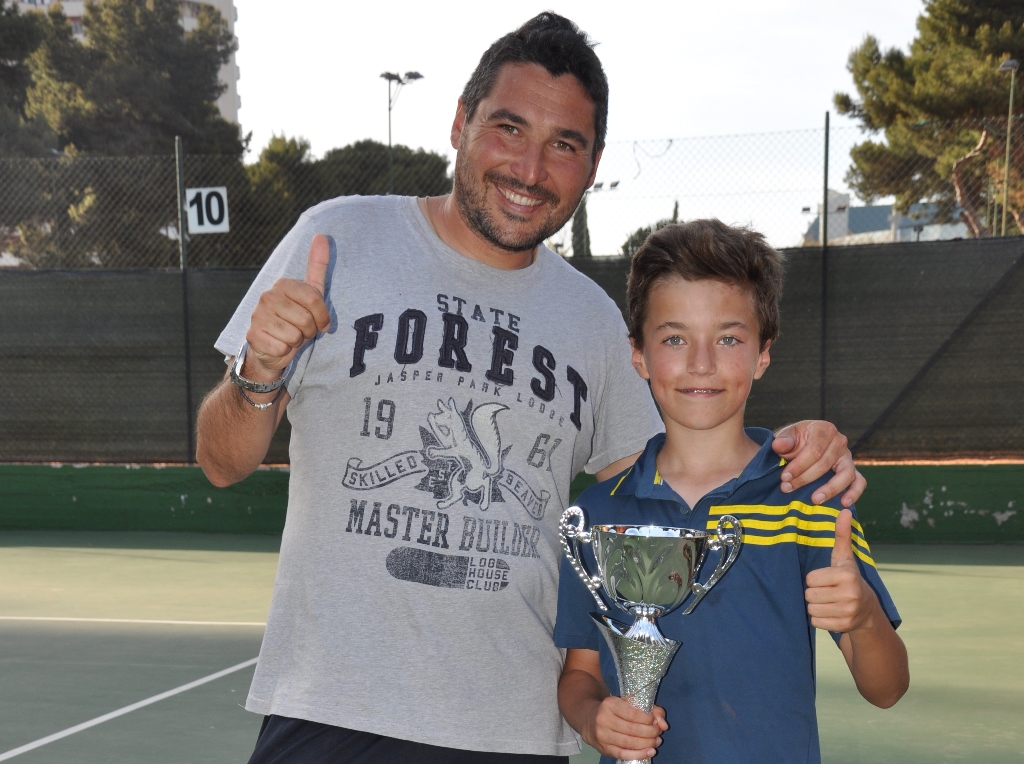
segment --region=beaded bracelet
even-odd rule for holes
[[[257,403],[250,398],[242,387],[238,386],[238,389],[244,400],[251,406],[260,411],[265,411],[275,404],[281,396],[285,389],[283,386],[279,388],[273,399],[268,402],[262,403]]]

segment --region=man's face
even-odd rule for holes
[[[594,105],[579,82],[570,74],[554,77],[537,64],[507,64],[500,71],[491,93],[479,103],[473,117],[468,120],[461,100],[452,131],[452,145],[457,151],[453,194],[462,219],[474,233],[492,247],[509,253],[529,251],[561,228],[573,214],[585,190],[593,183],[599,157],[594,157]]]

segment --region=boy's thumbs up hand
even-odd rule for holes
[[[835,525],[835,540],[831,557],[831,567],[835,568],[849,562],[856,566],[852,545],[852,512],[848,509],[843,509],[837,517]]]
[[[307,341],[330,328],[330,315],[325,302],[326,276],[330,261],[330,244],[326,236],[318,233],[312,240],[304,280],[280,279],[268,290],[262,294],[252,315],[249,329],[246,336],[250,351],[246,355],[243,376],[258,382],[269,382],[277,378]]]
[[[835,542],[831,556],[831,567],[814,570],[807,574],[805,596],[812,625],[817,628],[844,633],[872,626],[871,620],[878,608],[877,597],[861,575],[852,546],[852,511],[844,508],[837,518],[835,529]]]

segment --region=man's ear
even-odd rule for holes
[[[761,378],[768,367],[770,363],[770,358],[769,349],[772,343],[771,340],[767,341],[758,358],[754,376],[753,378],[756,380]]]
[[[640,346],[634,337],[630,337],[629,339],[632,350],[632,355],[631,362],[640,377],[646,380],[651,379],[646,366],[646,360],[644,356],[642,346]]]
[[[459,98],[455,117],[452,125],[450,138],[452,147],[458,151],[462,133],[465,127],[466,117],[465,105],[462,98]]]
[[[586,188],[590,188],[594,183],[600,160],[603,154],[604,148],[597,152],[594,158],[592,170],[587,181]]]

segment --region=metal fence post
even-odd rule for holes
[[[1007,125],[1006,156],[1005,154],[1004,173],[1003,206],[1002,212],[1001,231],[1001,236],[1006,236],[1007,213],[1008,201],[1008,193],[1010,174],[1012,126],[1015,84],[1015,79],[1017,70],[1015,67],[1011,72],[1011,81],[1009,107]]]
[[[823,202],[819,228],[821,243],[821,326],[820,349],[820,417],[823,421],[827,419],[827,351],[828,341],[827,337],[828,325],[828,221],[829,163],[830,115],[827,110],[825,114],[824,139],[823,185]]]
[[[190,333],[189,287],[186,247],[187,214],[186,209],[183,158],[183,146],[181,136],[175,136],[176,175],[177,181],[178,225],[179,249],[182,293],[185,375],[186,405],[187,462],[192,465],[195,460],[195,447],[192,421],[193,409]]]
[[[181,137],[176,135],[175,140],[176,174],[177,186],[177,198],[178,208],[177,212],[180,267],[183,272],[187,269],[186,238],[185,232],[187,225],[187,215],[186,208],[183,161],[183,146]]]
[[[60,224],[61,204],[58,198],[57,185],[57,173],[60,168],[60,160],[55,158],[54,160],[54,168],[51,180],[52,197],[54,206],[54,223],[53,236],[57,268],[62,267],[60,249]]]

